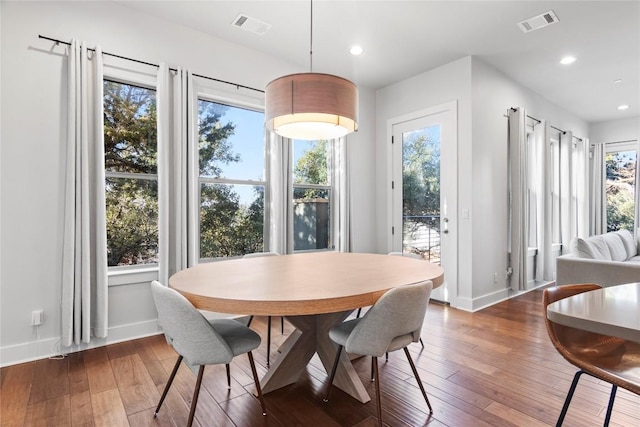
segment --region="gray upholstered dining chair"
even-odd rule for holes
[[[406,257],[420,260],[424,260],[424,259],[421,255],[413,253],[407,252],[406,252],[393,251],[388,253],[388,255],[393,256],[402,256]],[[359,308],[356,317],[360,317],[362,309],[363,308]],[[422,347],[423,349],[424,347],[424,343],[421,337],[419,341]],[[388,354],[385,355],[386,359],[387,361],[388,359]]]
[[[386,292],[367,312],[363,317],[350,320],[342,323],[330,329],[329,336],[338,346],[336,357],[326,388],[324,401],[328,402],[339,359],[343,349],[349,354],[363,355],[372,357],[377,404],[378,425],[382,427],[382,409],[377,358],[388,352],[403,349],[431,414],[432,408],[425,390],[407,347],[411,342],[418,342],[426,311],[433,285],[431,281],[425,281],[416,284],[397,287]]]
[[[152,293],[158,313],[158,319],[168,341],[179,355],[153,416],[155,417],[160,409],[182,361],[195,372],[197,367],[197,379],[191,405],[187,426],[192,426],[205,366],[215,364],[229,364],[234,357],[240,354],[247,353],[263,414],[267,414],[254,361],[251,351],[258,347],[261,341],[260,337],[257,333],[241,323],[231,319],[218,319],[208,320],[183,296],[176,291],[164,286],[157,281],[152,281],[151,286]]]
[[[272,316],[268,316],[267,323],[268,323],[267,328],[267,367],[271,366],[270,365],[270,356],[271,336],[272,320]],[[276,252],[258,252],[254,253],[246,254],[242,258],[253,258],[271,256],[279,256],[280,254]],[[284,319],[281,315],[281,333],[284,334]],[[249,319],[247,325],[248,327],[253,319],[253,314]]]
[[[424,261],[424,259],[421,255],[409,252],[389,252],[388,255],[395,256],[402,256],[415,259],[422,260]],[[424,348],[424,344],[422,339],[421,337],[419,341],[422,347],[423,348]]]

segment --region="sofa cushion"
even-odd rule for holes
[[[627,262],[635,263],[640,264],[640,256],[638,255],[627,260]]]
[[[614,261],[623,261],[628,260],[627,251],[620,235],[616,232],[601,235],[602,239],[606,245],[609,251],[610,255],[610,259]]]
[[[606,245],[600,239],[596,239],[597,235],[586,239],[577,238],[574,247],[575,252],[573,253],[578,257],[582,258],[595,259],[610,260],[610,254]]]
[[[625,248],[626,252],[626,259],[629,259],[637,255],[637,249],[635,241],[633,236],[630,231],[626,230],[627,229],[623,229],[615,232],[621,239]]]

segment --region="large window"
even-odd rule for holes
[[[607,231],[616,231],[622,229],[626,229],[633,233],[634,229],[636,173],[637,151],[634,144],[611,144],[607,146],[605,162],[606,170],[605,195],[606,193],[606,211]]]
[[[198,99],[198,136],[200,209],[199,216],[199,247],[201,259],[239,256],[249,253],[264,251],[266,238],[265,215],[265,148],[264,113],[223,104],[204,99]]]
[[[158,263],[158,217],[156,95],[155,90],[130,84],[104,80],[104,117],[106,209],[108,266]]]
[[[333,162],[333,143],[325,140],[313,141],[294,140],[293,145],[293,251],[331,249],[335,246],[332,237],[331,223],[332,205],[332,176],[334,171]]]

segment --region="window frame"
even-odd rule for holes
[[[198,144],[199,136],[198,131],[194,132],[194,137],[189,143],[192,155],[189,161],[193,164],[189,179],[196,187],[194,194],[197,194],[197,198],[192,205],[192,220],[195,225],[196,257],[197,263],[203,263],[239,257],[201,257],[201,226],[200,211],[202,203],[202,184],[238,185],[259,186],[264,188],[263,246],[264,251],[269,251],[272,214],[268,201],[271,196],[271,186],[269,181],[270,167],[267,130],[263,127],[264,172],[263,180],[204,177],[200,175],[199,154]],[[253,98],[239,95],[231,96],[224,91],[206,83],[197,81],[194,77],[194,102],[193,107],[196,114],[193,115],[193,129],[199,130],[198,104],[200,100],[216,103],[230,107],[248,110],[264,114],[264,106]]]
[[[291,196],[290,205],[290,213],[287,226],[292,233],[291,240],[291,253],[307,253],[312,252],[335,251],[338,246],[338,241],[341,237],[337,228],[337,216],[335,198],[337,193],[335,186],[336,179],[335,174],[338,173],[336,166],[336,145],[339,139],[327,139],[328,155],[327,184],[314,184],[294,183],[295,164],[293,162],[294,158],[293,154],[294,150],[295,139],[290,139],[288,144],[292,161],[290,167]],[[327,248],[313,249],[295,249],[294,232],[294,214],[293,192],[296,188],[305,189],[310,189],[327,190],[329,194],[328,237],[329,240]],[[321,140],[315,140],[316,142]]]
[[[635,182],[638,183],[638,166],[640,163],[640,152],[637,139],[629,141],[604,143],[603,166],[606,171],[606,160],[608,155],[614,153],[632,151],[636,151],[636,161]],[[609,225],[607,216],[608,202],[606,194],[607,186],[607,175],[605,170],[602,176],[602,180],[601,184],[604,197],[604,214],[603,212],[605,230],[608,229],[608,225]],[[634,228],[635,230],[640,222],[638,216],[638,208],[637,204],[639,203],[638,189],[634,182]]]
[[[147,279],[154,280],[158,280],[159,262],[154,263],[138,264],[119,266],[107,266],[108,286],[116,286],[147,281]],[[106,81],[139,87],[152,90],[158,95],[157,78],[155,74],[150,74],[146,71],[130,69],[126,69],[116,66],[110,66],[105,64],[103,75],[102,84]],[[104,165],[105,178],[136,179],[155,181],[157,186],[158,180],[158,173],[154,174],[125,172],[111,172],[107,170],[106,165]],[[101,103],[104,107],[104,94]],[[158,124],[156,117],[156,128]],[[159,196],[156,202],[159,203]],[[156,141],[156,151],[157,149],[157,139]],[[106,190],[106,184],[104,188]]]

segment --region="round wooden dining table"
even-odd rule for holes
[[[345,320],[354,309],[373,305],[382,294],[395,287],[430,280],[435,288],[443,283],[444,273],[441,267],[432,263],[408,257],[361,253],[314,252],[279,256],[234,259],[201,264],[178,272],[169,278],[169,285],[185,296],[196,308],[230,314],[284,316],[296,329],[281,346],[279,356],[261,381],[262,391],[267,393],[296,382],[315,353],[319,355],[326,371],[330,372],[337,348],[328,335],[329,329]],[[347,355],[343,351],[334,384],[361,402],[371,400]]]

